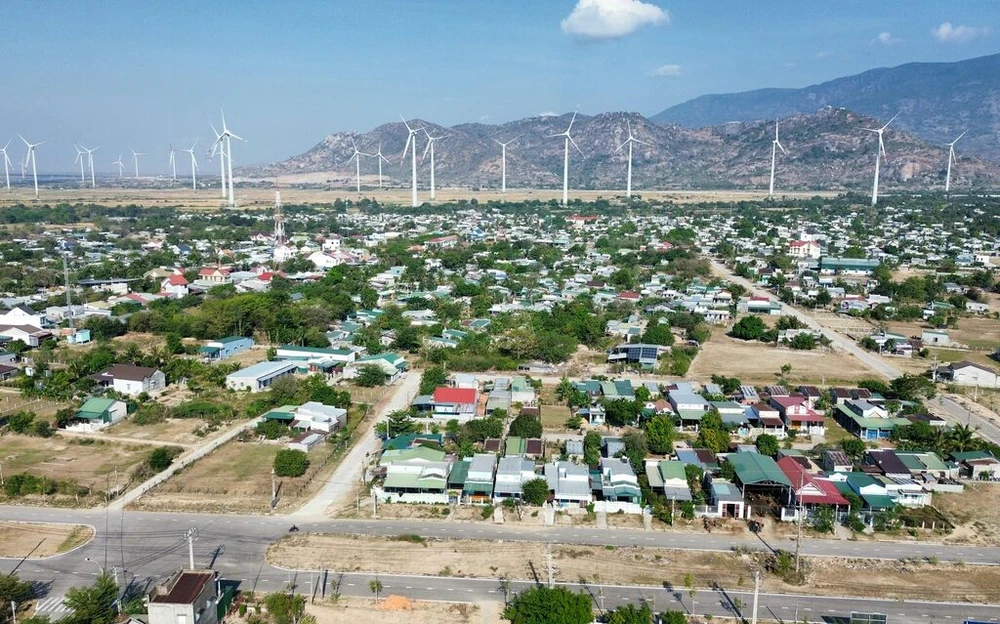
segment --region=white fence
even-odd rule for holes
[[[445,504],[449,504],[450,501],[447,493],[436,494],[432,493],[406,493],[402,494],[393,492],[386,492],[379,488],[373,488],[372,493],[379,501],[384,503]]]
[[[614,513],[622,512],[628,514],[636,514],[641,515],[643,512],[643,507],[635,503],[604,501],[595,501],[594,508],[595,512]]]

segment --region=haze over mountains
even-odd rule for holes
[[[899,111],[900,115],[885,134],[888,159],[882,166],[883,188],[943,189],[947,158],[947,144],[968,128],[968,134],[955,146],[959,159],[952,172],[953,189],[995,187],[1000,183],[1000,54],[953,63],[912,63],[889,69],[877,69],[803,89],[767,89],[736,94],[703,96],[668,109],[649,119],[635,113],[604,113],[593,116],[578,115],[571,134],[584,154],[570,153],[570,186],[577,189],[624,189],[627,149],[616,151],[627,136],[626,119],[631,123],[635,136],[649,145],[635,145],[632,176],[636,189],[767,188],[775,117],[780,117],[780,140],[788,153],[779,155],[775,188],[788,190],[867,189],[871,187],[877,139],[865,128],[877,128]],[[499,187],[500,181],[500,147],[494,140],[518,140],[507,151],[507,178],[509,187],[545,188],[562,186],[563,139],[548,137],[566,130],[571,115],[537,116],[497,125],[473,123],[446,128],[421,119],[409,122],[444,138],[436,143],[436,178],[439,186]],[[338,185],[354,183],[353,139],[362,152],[373,153],[380,147],[391,163],[382,164],[388,185],[409,184],[410,165],[400,163],[408,132],[402,123],[394,121],[365,133],[333,132],[307,152],[282,162],[242,170],[249,177],[283,177],[293,181]],[[377,161],[362,157],[363,184],[377,184]],[[428,162],[418,168],[421,186],[429,180]],[[417,148],[422,154],[427,140],[421,132]]]
[[[651,118],[654,122],[692,127],[715,125],[731,121],[755,121],[811,113],[824,106],[842,107],[886,121],[899,111],[895,125],[930,143],[946,144],[968,129],[957,148],[964,152],[1000,161],[1000,53],[951,63],[910,63],[891,68],[880,68],[799,89],[761,89],[737,93],[702,96],[666,109]]]

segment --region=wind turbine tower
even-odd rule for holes
[[[37,173],[36,158],[36,148],[44,143],[45,141],[33,144],[29,143],[22,135],[18,134],[18,135],[25,144],[27,148],[27,151],[22,171],[23,173],[29,163],[30,163],[32,169],[35,195],[36,199],[39,197]]]
[[[216,140],[212,147],[209,157],[214,157],[218,152],[220,155],[220,165],[221,193],[223,199],[227,198],[226,169],[226,157],[224,149],[221,148],[222,136],[216,129],[213,124],[210,124],[216,137]]]
[[[192,187],[193,190],[197,191],[196,180],[196,170],[198,166],[195,155],[195,148],[198,141],[196,140],[192,145],[190,149],[186,149],[178,150],[185,152],[189,154],[191,159]]]
[[[574,112],[567,130],[562,133],[551,135],[547,138],[565,137],[564,154],[564,169],[563,184],[562,205],[565,206],[568,204],[568,176],[569,154],[569,149],[570,143],[581,155],[584,155],[571,136],[571,128],[578,113]]]
[[[626,119],[627,125],[628,137],[615,151],[619,151],[627,145],[628,149],[627,181],[626,190],[626,197],[631,199],[632,179],[633,144],[634,143],[645,145],[649,145],[649,143],[637,139],[631,132],[630,121]]]
[[[361,190],[360,185],[360,156],[373,156],[370,154],[360,152],[353,138],[351,140],[353,149],[353,153],[351,157],[347,162],[348,164],[351,160],[355,160],[356,164],[356,189],[359,194]]]
[[[382,154],[381,149],[381,143],[379,143],[378,151],[373,155],[377,160],[378,164],[379,178],[379,188],[381,189],[383,185],[382,163],[384,162],[389,163],[390,161]]]
[[[139,156],[146,154],[137,152],[133,149],[130,148],[133,155],[135,171],[135,178],[138,179],[139,177],[139,170],[138,168]]]
[[[7,150],[10,144],[11,140],[7,140],[9,141],[0,149],[0,154],[2,154],[5,172],[5,176],[6,186],[7,190],[10,191],[10,179],[9,168],[11,164]]]
[[[954,146],[967,132],[966,130],[950,143],[948,144],[949,150],[946,179],[946,185],[945,190],[947,194],[950,190],[950,176],[953,162],[957,159],[955,155]]]
[[[506,194],[506,150],[507,146],[519,140],[516,137],[506,142],[502,142],[496,139],[493,140],[502,147],[502,166],[501,170],[502,174],[501,179],[501,190],[502,194]]]
[[[401,118],[408,131],[408,137],[403,154],[404,163],[406,155],[408,149],[411,153],[411,174],[412,192],[411,203],[412,207],[418,207],[417,188],[417,179],[416,172],[417,162],[415,153],[416,149],[416,141],[415,137],[417,133],[423,130],[423,128],[411,128],[403,117],[400,115]],[[412,151],[410,149],[412,144]]]
[[[281,210],[282,208],[280,190],[276,188],[275,195],[274,218],[274,231],[275,247],[285,244],[285,225]]]
[[[119,171],[119,179],[123,178],[123,170],[125,165],[122,160],[122,155],[120,154],[117,160],[112,163],[112,164],[117,166]]]
[[[80,148],[77,144],[73,144],[76,151],[76,157],[73,162],[75,165],[78,161],[80,165],[81,175],[81,184],[85,184],[85,163],[83,157],[85,151]]]
[[[94,164],[93,153],[97,151],[101,147],[99,146],[91,149],[84,147],[81,148],[87,153],[88,163],[89,167],[91,176],[92,188],[96,188],[96,184],[94,168]]]
[[[880,162],[883,157],[887,158],[884,146],[883,134],[886,129],[899,114],[898,113],[879,129],[865,129],[878,135],[878,147],[876,155],[876,159],[872,198],[871,205],[875,206],[877,202],[879,184]]]
[[[170,143],[169,148],[169,165],[171,166],[172,176],[172,180],[176,182],[176,159],[175,154],[176,150],[172,146]]]
[[[780,143],[778,136],[778,120],[775,121],[775,135],[772,144],[772,154],[769,189],[769,199],[773,199],[774,195],[774,181],[775,177],[776,155],[777,150],[780,149],[783,154],[787,152]]]
[[[435,137],[431,136],[424,128],[424,132],[428,140],[428,143],[425,149],[421,160],[425,159],[429,150],[430,156],[430,199],[432,200],[436,199],[435,179],[435,168],[434,143],[438,140],[445,138],[446,135]]]
[[[220,137],[224,139],[223,150],[224,148],[228,172],[228,198],[230,206],[235,206],[234,189],[232,169],[232,161],[231,142],[233,138],[244,142],[246,141],[234,133],[228,128],[224,115],[224,111],[220,110],[222,121],[222,133]]]

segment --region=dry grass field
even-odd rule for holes
[[[268,511],[272,485],[271,471],[274,458],[278,451],[286,447],[282,444],[232,441],[184,469],[140,499],[133,507],[149,511],[180,511],[214,513],[264,513]],[[323,464],[330,456],[332,447],[322,442],[310,452],[310,466],[303,476],[295,478],[279,478],[279,501],[276,511],[289,511],[304,503],[320,485],[316,477],[329,472],[331,466]]]
[[[961,317],[958,322],[958,328],[948,329],[949,337],[952,341],[972,348],[985,349],[991,352],[1000,348],[1000,320],[982,317]],[[911,322],[905,323],[892,322],[888,324],[890,330],[907,336],[920,336],[923,329],[929,329],[931,326],[918,322]]]
[[[92,202],[107,205],[177,206],[188,210],[213,210],[221,207],[219,187],[200,189],[196,192],[187,187],[174,188],[155,189],[149,188],[41,189],[39,200],[25,187],[15,187],[12,193],[0,196],[0,207],[21,203],[30,204]],[[292,188],[290,184],[324,184],[329,180],[346,181],[341,173],[318,173],[280,177],[282,200],[285,204],[305,203],[322,204],[342,200],[374,199],[382,203],[409,206],[411,198],[409,186],[383,189],[364,188],[360,195],[347,188],[315,189]],[[442,187],[437,189],[437,203],[476,199],[481,202],[496,200],[515,201],[535,200],[546,201],[561,199],[561,189],[509,189],[505,195],[497,189],[474,191],[469,188]],[[760,200],[766,198],[766,190],[733,190],[707,191],[638,191],[644,198],[689,203],[708,201],[737,201]],[[235,193],[237,205],[242,209],[269,209],[273,204],[274,188],[238,188]],[[570,198],[589,202],[599,199],[612,199],[625,196],[623,191],[604,190],[600,191],[571,191]],[[806,198],[818,195],[834,197],[838,194],[833,192],[787,193],[789,198]],[[421,202],[428,201],[428,191],[421,187],[419,197]],[[374,183],[375,179],[364,178],[363,183]]]
[[[44,523],[0,522],[0,557],[17,558],[26,556],[30,559],[46,557],[69,551],[91,540],[94,535],[94,529],[83,525]]]
[[[508,542],[499,550],[494,542],[470,540],[421,540],[372,538],[320,535],[286,537],[269,548],[268,561],[281,567],[351,571],[533,580],[546,577],[546,544]],[[852,559],[810,558],[806,586],[789,586],[773,576],[765,579],[766,591],[791,593],[804,591],[822,595],[857,595],[895,599],[943,600],[993,603],[1000,599],[1000,569],[984,566],[952,573],[956,565]],[[685,574],[690,573],[700,588],[716,583],[727,588],[746,587],[751,577],[747,562],[735,553],[683,551],[665,549],[552,544],[551,548],[556,581],[646,585],[663,587],[665,583],[682,589]],[[863,575],[865,583],[856,582]]]
[[[205,442],[205,438],[198,437],[193,432],[204,425],[204,420],[191,418],[189,419],[168,419],[163,422],[150,425],[136,425],[132,419],[126,419],[109,427],[102,432],[109,436],[146,441],[158,441],[167,444],[193,445]]]
[[[767,384],[775,382],[782,366],[790,363],[792,371],[788,377],[791,382],[830,385],[840,383],[850,383],[875,375],[872,371],[850,356],[821,349],[809,351],[798,351],[786,348],[778,348],[761,342],[747,342],[733,339],[719,331],[705,344],[693,362],[688,376],[701,381],[708,381],[714,373],[738,377],[747,383]]]
[[[81,486],[98,488],[103,491],[110,477],[112,484],[114,479],[113,471],[117,468],[122,484],[127,481],[127,473],[138,464],[146,459],[152,448],[148,445],[131,445],[108,441],[93,441],[57,436],[50,438],[41,438],[16,435],[0,436],[0,458],[5,476],[26,472],[58,480],[72,479]]]
[[[1000,546],[1000,514],[996,513],[1000,505],[1000,484],[990,483],[969,483],[962,494],[935,493],[933,502],[935,507],[957,526],[945,541],[950,542],[978,544],[993,546]]]

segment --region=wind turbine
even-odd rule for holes
[[[27,151],[22,171],[28,167],[26,166],[30,163],[33,174],[34,187],[36,200],[38,197],[38,185],[36,159],[36,148],[44,143],[45,141],[33,144],[29,143],[22,135],[18,134],[18,135],[25,144],[27,148]]]
[[[883,134],[885,130],[899,114],[898,112],[894,117],[889,120],[885,125],[878,129],[865,129],[878,135],[878,146],[876,158],[875,170],[871,205],[875,206],[877,202],[879,182],[880,162],[883,157],[887,158],[884,146],[883,138]]]
[[[172,174],[172,180],[176,182],[176,161],[175,154],[176,150],[172,146],[172,144],[168,144],[170,149],[169,154],[169,165],[171,166]]]
[[[356,161],[356,184],[357,192],[360,193],[360,156],[373,156],[370,154],[360,152],[353,138],[351,140],[353,149],[353,153],[351,157],[347,162],[348,165],[352,159]]]
[[[224,140],[222,147],[224,151],[228,172],[228,198],[230,206],[235,206],[232,165],[231,140],[234,138],[240,141],[246,141],[234,133],[228,127],[224,115],[224,111],[220,110],[222,121],[222,132],[217,142]]]
[[[632,134],[631,130],[630,121],[626,119],[628,135],[627,139],[615,150],[620,151],[623,147],[628,146],[628,157],[627,176],[626,197],[631,198],[632,179],[633,142],[643,145],[649,145],[649,143],[639,140]]]
[[[117,160],[111,164],[118,166],[119,174],[119,179],[123,178],[123,170],[125,165],[122,160],[122,155],[120,154]]]
[[[421,161],[426,157],[429,150],[430,156],[430,199],[435,200],[435,168],[434,147],[434,143],[448,135],[433,137],[424,129],[424,132],[428,140],[427,146],[425,148]]]
[[[416,170],[417,162],[415,153],[416,149],[416,141],[415,137],[417,133],[423,130],[423,128],[411,128],[401,114],[400,116],[408,131],[408,138],[404,148],[403,157],[404,163],[407,150],[411,151],[411,168],[412,196],[411,201],[412,207],[418,207],[417,190],[417,183]],[[410,149],[412,143],[412,150]]]
[[[76,151],[76,157],[73,162],[75,165],[78,161],[80,165],[81,175],[81,184],[85,183],[85,163],[83,157],[85,150],[82,150],[78,145],[74,143],[74,147]]]
[[[226,157],[224,149],[220,148],[223,137],[216,129],[213,124],[210,123],[214,134],[216,135],[216,140],[212,147],[209,157],[214,157],[217,152],[220,153],[220,178],[222,183],[221,190],[221,195],[224,200],[227,195],[226,172]]]
[[[94,169],[93,153],[97,151],[100,147],[100,146],[90,149],[81,146],[83,150],[87,153],[88,162],[91,174],[92,188],[96,188],[95,174]]]
[[[517,137],[506,142],[502,142],[496,139],[493,140],[502,147],[502,187],[501,191],[504,195],[506,191],[506,150],[507,146],[517,141]]]
[[[387,163],[391,162],[381,153],[381,143],[379,143],[378,151],[374,154],[372,156],[376,157],[378,163],[379,177],[379,188],[381,189],[383,185],[382,180],[383,180],[382,171],[382,162],[384,161]]]
[[[7,149],[10,144],[11,140],[7,140],[9,141],[0,149],[0,153],[2,156],[4,164],[6,185],[7,190],[10,191],[10,179],[9,168],[12,163],[9,158],[7,151]]]
[[[564,165],[563,188],[562,205],[565,206],[568,204],[568,176],[569,154],[569,149],[570,143],[582,156],[583,153],[572,138],[570,133],[577,114],[575,111],[567,129],[562,133],[551,135],[547,138],[565,137],[564,156]]]
[[[133,149],[130,149],[133,155],[135,170],[135,178],[138,179],[139,177],[139,170],[138,168],[139,156],[146,154],[137,152]]]
[[[195,148],[197,144],[198,140],[196,140],[192,145],[190,149],[183,149],[179,150],[190,154],[191,160],[192,185],[192,189],[196,191],[197,190],[196,181],[196,170],[198,166],[195,155]]]
[[[954,146],[967,132],[966,130],[950,143],[948,144],[949,150],[946,180],[946,186],[945,190],[947,194],[950,189],[950,176],[953,162],[957,159],[955,155]]]
[[[769,190],[769,199],[774,197],[774,183],[776,159],[776,153],[777,149],[781,149],[782,153],[786,153],[786,151],[780,143],[778,136],[778,120],[775,121],[775,136],[772,142],[772,156],[770,177]]]

